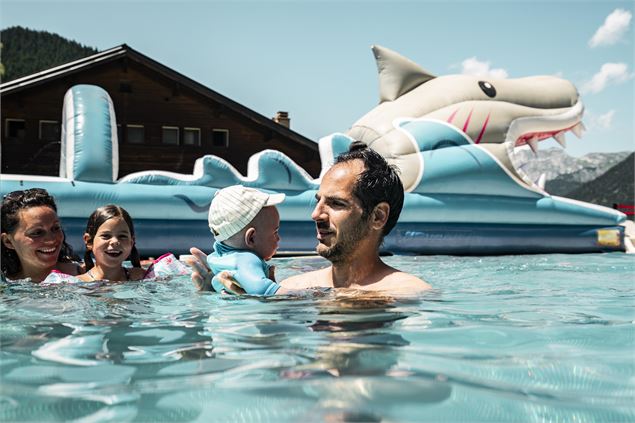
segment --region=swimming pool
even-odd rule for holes
[[[379,297],[353,300],[348,296],[322,292],[295,299],[236,298],[195,292],[186,277],[163,282],[132,283],[83,289],[71,286],[41,287],[25,284],[3,285],[0,305],[1,333],[0,369],[1,373],[0,420],[5,421],[243,421],[533,421],[635,421],[635,255],[607,254],[476,257],[426,256],[387,256],[388,263],[421,276],[436,288],[420,299],[398,302]],[[325,265],[321,258],[275,259],[279,278]]]

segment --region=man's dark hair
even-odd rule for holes
[[[363,211],[363,217],[367,218],[378,203],[387,202],[390,207],[389,215],[386,224],[383,229],[382,236],[387,236],[396,224],[402,209],[404,200],[404,189],[396,168],[388,164],[384,158],[361,141],[355,141],[349,146],[349,151],[341,154],[335,159],[335,164],[344,163],[358,159],[364,163],[364,170],[359,176],[353,188],[353,195],[360,201]]]

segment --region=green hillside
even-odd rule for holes
[[[610,169],[605,173],[596,179],[587,183],[567,194],[565,197],[611,207],[613,203],[624,204],[632,204],[635,200],[635,153],[632,153],[624,160]]]
[[[91,55],[99,52],[94,48],[84,46],[76,42],[45,31],[37,31],[18,26],[4,29],[0,31],[0,41],[2,42],[1,61],[5,71],[1,82],[6,82],[24,76]]]

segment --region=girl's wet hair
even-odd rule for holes
[[[90,215],[85,232],[89,235],[90,238],[88,242],[92,243],[97,232],[102,224],[113,218],[122,218],[128,226],[131,235],[134,239],[135,233],[132,219],[126,210],[119,206],[112,204],[110,204],[97,209]],[[130,260],[134,267],[141,267],[139,254],[134,243],[128,259]],[[93,267],[94,267],[91,251],[87,248],[84,257],[85,266],[87,271]]]
[[[14,191],[7,194],[3,197],[1,208],[1,223],[2,233],[13,234],[20,223],[20,211],[33,207],[38,207],[42,206],[50,208],[57,213],[57,207],[54,199],[46,190],[39,188],[33,188],[24,190]],[[6,276],[15,275],[21,271],[22,266],[18,256],[15,250],[5,247],[4,243],[0,243],[1,257],[1,267],[2,273]],[[65,262],[78,261],[79,259],[74,253],[71,246],[65,242],[65,233],[58,261]]]

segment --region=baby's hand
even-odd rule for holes
[[[240,286],[234,278],[232,272],[226,271],[221,271],[218,275],[214,276],[213,281],[214,288],[217,289],[221,284],[224,290],[237,295],[241,295],[246,293],[244,289]]]

